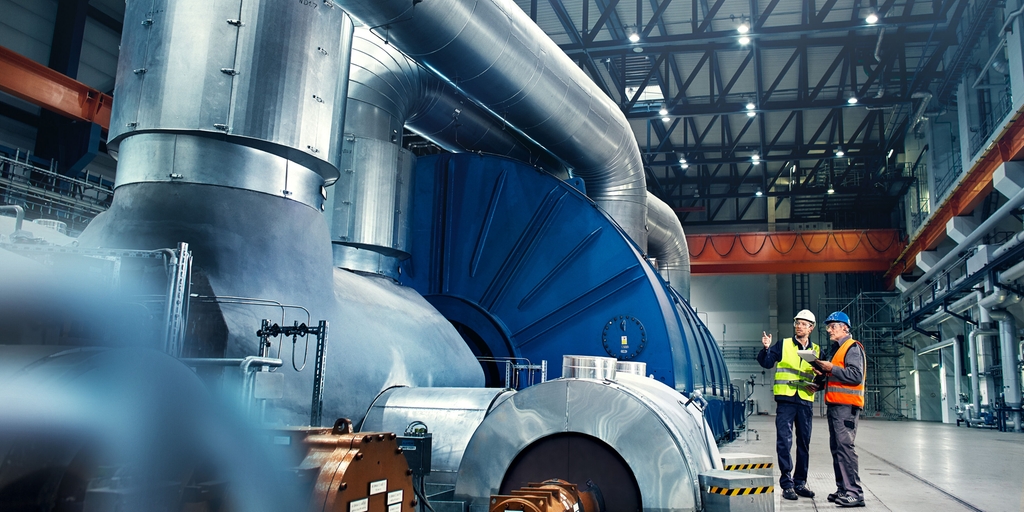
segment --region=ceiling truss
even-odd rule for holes
[[[957,44],[957,24],[968,0],[908,1],[898,4],[893,0],[779,0],[738,2],[734,0],[531,0],[519,3],[620,107],[633,126],[646,166],[649,189],[677,210],[684,225],[719,224],[766,224],[771,206],[776,222],[831,222],[836,229],[889,227],[900,200],[914,180],[916,169],[895,159],[924,110],[943,108],[932,94],[949,87],[948,70],[943,67],[943,56]],[[750,44],[739,45],[738,24],[748,24]],[[869,11],[882,16],[877,26],[864,23]],[[745,13],[736,18],[737,4]],[[553,18],[558,26],[545,26]]]

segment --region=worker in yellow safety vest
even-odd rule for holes
[[[762,343],[764,347],[757,356],[758,363],[765,369],[775,368],[773,392],[776,401],[777,455],[781,474],[780,483],[783,499],[796,500],[800,496],[811,498],[816,494],[806,486],[809,463],[809,450],[812,422],[814,393],[817,389],[813,383],[815,375],[813,368],[797,351],[811,351],[815,357],[821,356],[819,346],[811,342],[809,337],[815,326],[815,317],[811,311],[804,309],[794,316],[794,337],[785,339],[775,345],[771,345],[771,335],[763,331]],[[796,461],[795,468],[791,456],[794,428],[796,433]]]
[[[842,507],[861,507],[865,505],[863,492],[858,475],[858,459],[854,446],[860,413],[865,406],[866,356],[863,345],[854,339],[850,333],[851,325],[849,316],[842,312],[833,312],[825,321],[827,332],[836,349],[831,361],[815,361],[814,368],[827,377],[825,388],[825,398],[830,435],[830,444],[837,490],[827,496],[828,501]]]

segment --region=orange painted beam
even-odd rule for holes
[[[898,230],[865,230],[696,234],[686,235],[691,259],[691,273],[696,274],[782,274],[807,273],[885,272],[905,247]]]
[[[926,225],[895,260],[884,276],[888,287],[892,288],[897,276],[915,267],[917,254],[923,251],[933,249],[946,235],[946,224],[954,217],[968,214],[992,191],[994,171],[1002,164],[1009,161],[1024,158],[1024,116],[1019,110],[1013,120],[999,136],[996,143],[988,148],[983,156],[931,217]]]
[[[0,90],[21,99],[70,118],[96,123],[105,129],[109,129],[112,100],[111,96],[104,94],[62,74],[5,48],[0,45]]]

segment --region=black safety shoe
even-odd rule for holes
[[[845,494],[841,496],[838,496],[835,500],[836,505],[843,507],[865,507],[864,499],[855,497]]]
[[[830,502],[835,502],[838,497],[843,496],[845,495],[845,491],[837,490],[836,492],[828,494],[827,497],[827,501]]]
[[[795,493],[802,497],[813,498],[816,494],[805,485],[798,485],[794,487]]]
[[[798,496],[796,492],[791,488],[788,488],[783,490],[783,492],[782,496],[784,499],[791,500],[797,500]]]

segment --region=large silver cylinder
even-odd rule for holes
[[[329,183],[337,178],[352,22],[345,12],[329,3],[225,0],[156,0],[127,2],[115,94],[108,145],[117,152],[122,140],[135,134],[158,131],[191,133],[230,141],[277,155],[313,170]]]
[[[331,235],[335,266],[348,269],[380,274],[397,279],[399,262],[409,257],[407,251],[409,223],[408,215],[411,196],[412,173],[416,160],[412,153],[391,142],[346,134],[340,177],[332,189],[331,204]]]
[[[605,468],[586,464],[569,462],[571,475],[558,474],[562,463],[554,464],[550,453],[536,453],[535,448],[551,438],[569,437],[593,448],[603,446],[615,453],[634,481],[645,511],[703,511],[698,474],[714,468],[721,469],[719,453],[706,422],[694,405],[683,406],[678,392],[653,379],[621,373],[614,382],[586,379],[560,379],[535,385],[517,393],[493,408],[476,430],[463,455],[455,490],[455,499],[467,501],[470,511],[487,510],[488,498],[510,486],[517,488],[509,475],[541,479],[551,478],[590,479],[605,491],[605,501],[616,498],[614,490],[624,482],[601,479]],[[530,467],[524,467],[524,454],[540,455]],[[587,456],[570,450],[569,459]],[[614,506],[606,503],[611,510],[626,510]]]
[[[616,372],[617,362],[615,358],[594,356],[564,355],[562,366],[562,378],[573,378],[604,379],[613,380],[616,376]]]
[[[155,131],[127,137],[121,143],[121,154],[115,181],[116,187],[132,183],[195,183],[249,190],[293,200],[323,212],[326,195],[322,176],[312,169],[277,155],[249,147],[187,133]]]
[[[637,361],[616,361],[616,375],[621,374],[630,374],[643,377],[646,376],[646,363]]]
[[[465,449],[476,429],[490,411],[516,392],[498,388],[421,388],[397,387],[385,390],[373,403],[359,427],[359,431],[393,432],[403,433],[411,423],[418,421],[423,423],[432,435],[432,466],[429,481],[433,483],[454,484]]]

